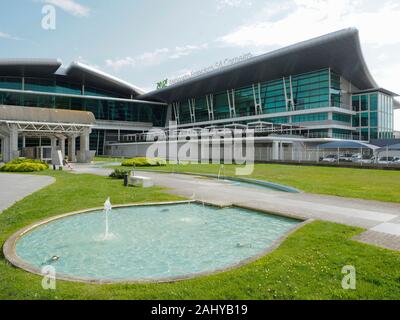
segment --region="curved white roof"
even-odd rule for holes
[[[261,55],[225,68],[201,75],[180,83],[142,95],[138,99],[147,99],[168,102],[180,101],[189,98],[222,91],[229,89],[243,87],[255,83],[278,79],[284,76],[294,75],[327,68],[331,68],[353,83],[358,89],[362,90],[379,87],[373,78],[366,64],[361,47],[358,30],[354,28],[349,28],[299,43]]]
[[[117,86],[123,87],[131,90],[139,94],[144,94],[143,90],[125,81],[118,78],[96,69],[93,67],[87,65],[80,62],[72,62],[66,70],[66,74],[69,76],[77,75],[80,76],[85,76],[86,79],[90,78],[96,80],[101,80],[105,82],[112,83]]]
[[[62,61],[59,59],[45,59],[26,58],[22,59],[0,59],[0,76],[14,76],[37,77],[43,77],[43,78],[55,76],[60,77],[65,77],[69,80],[82,82],[111,91],[115,91],[123,94],[127,96],[131,95],[135,96],[146,93],[143,90],[125,81],[89,66],[79,62],[72,62],[68,67],[64,68],[62,66]]]

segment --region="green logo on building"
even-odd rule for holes
[[[157,83],[157,89],[161,89],[167,87],[168,85],[168,79],[164,79],[166,80],[163,80]]]

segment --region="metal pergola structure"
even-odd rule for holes
[[[54,123],[41,122],[25,121],[1,121],[0,119],[0,123],[4,124],[8,127],[15,125],[18,131],[22,133],[26,133],[27,136],[32,135],[38,136],[42,136],[52,134],[57,135],[72,135],[70,134],[79,135],[83,133],[92,126],[88,125],[80,124]]]
[[[96,121],[93,113],[80,111],[64,110],[58,110],[42,108],[37,108],[17,106],[0,106],[0,126],[1,152],[3,156],[3,161],[8,162],[20,156],[22,151],[27,151],[26,142],[26,137],[41,138],[45,137],[50,139],[52,154],[60,150],[65,157],[66,141],[68,138],[68,156],[71,161],[87,162],[91,157],[89,142],[89,136],[91,132],[91,128],[95,125]],[[76,154],[76,138],[80,136],[80,150]],[[19,138],[22,138],[22,150],[19,145]]]

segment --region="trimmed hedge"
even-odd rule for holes
[[[49,168],[49,166],[44,162],[37,160],[18,158],[6,164],[2,167],[0,169],[1,172],[32,172],[43,171]]]
[[[140,167],[159,166],[166,166],[167,164],[166,160],[159,158],[131,158],[133,159],[128,159],[123,161],[122,164],[122,166],[133,166]]]
[[[129,169],[120,169],[118,168],[114,170],[115,171],[108,176],[114,179],[123,179],[125,175],[129,174],[132,171]]]

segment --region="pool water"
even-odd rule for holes
[[[102,280],[154,280],[191,275],[197,273],[210,272],[237,264],[245,259],[258,255],[272,245],[275,240],[297,225],[299,221],[281,217],[263,214],[238,208],[218,208],[191,203],[154,206],[141,206],[113,209],[109,215],[109,228],[112,235],[109,240],[104,240],[105,216],[103,210],[63,218],[34,229],[19,239],[16,245],[16,253],[23,260],[29,264],[38,268],[50,264],[55,267],[57,273],[74,277]],[[59,258],[55,261],[51,261],[54,256]]]

